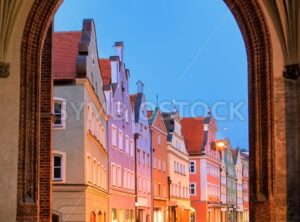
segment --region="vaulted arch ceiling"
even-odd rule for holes
[[[287,65],[293,64],[300,63],[299,59],[300,57],[300,33],[299,35],[300,29],[300,0],[263,0],[264,4],[266,5],[269,10],[269,12],[277,32],[282,41],[282,47],[285,54],[285,61]]]

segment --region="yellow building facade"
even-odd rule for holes
[[[178,112],[173,112],[171,113],[163,113],[163,117],[168,131],[168,142],[167,149],[168,167],[169,189],[169,217],[171,222],[186,222],[190,221],[191,208],[189,196],[189,158],[186,149],[183,134],[182,136],[181,130],[180,117]]]

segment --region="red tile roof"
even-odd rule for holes
[[[135,108],[136,101],[137,97],[137,94],[131,94],[130,97],[130,101],[132,109],[133,111]]]
[[[182,129],[183,137],[184,135],[187,150],[190,155],[200,154],[204,141],[204,119],[206,118],[198,117],[196,118],[182,118],[181,121]]]
[[[110,59],[99,59],[98,62],[99,60],[99,65],[101,72],[102,77],[104,85],[109,85],[111,82],[111,63]]]
[[[81,36],[81,32],[79,31],[75,31],[71,32],[57,32],[53,33],[53,73],[54,79],[58,80],[62,80],[75,79],[76,77],[76,61],[78,54],[78,45],[80,41]]]

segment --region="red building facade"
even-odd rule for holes
[[[221,183],[220,178],[220,169],[221,165],[219,152],[215,150],[214,151],[210,144],[216,140],[216,136],[217,126],[214,118],[209,115],[208,117],[192,118],[182,118],[182,129],[190,159],[190,165],[189,169],[190,173],[190,194],[191,204],[195,211],[195,221],[208,222],[219,222],[221,217],[221,208],[220,187]]]

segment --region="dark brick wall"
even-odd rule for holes
[[[17,221],[50,221],[51,209],[51,119],[49,113],[51,109],[52,86],[51,76],[51,32],[48,28],[52,21],[55,11],[63,0],[36,0],[27,19],[22,42],[21,75],[19,152],[18,175],[18,200]],[[273,120],[274,116],[273,97],[272,54],[268,28],[265,22],[264,17],[257,0],[224,0],[238,22],[245,41],[248,57],[249,84],[250,154],[250,197],[251,221],[274,221],[278,215],[285,206],[277,206],[278,196],[276,189],[280,178],[275,177],[276,168],[274,164],[275,156]],[[289,170],[293,171],[293,165],[299,166],[298,158],[293,157],[291,152],[287,160],[295,160],[290,163]],[[291,178],[289,182],[292,191],[296,179]],[[292,147],[296,139],[292,136],[292,132],[289,143]],[[287,121],[292,124],[298,119],[290,117]],[[281,194],[281,203],[285,203],[286,194]],[[297,103],[296,99],[292,98],[292,104]],[[299,206],[299,203],[291,203],[295,206]],[[291,197],[295,192],[290,192]],[[292,115],[294,110],[290,110]]]
[[[45,222],[50,220],[52,212],[51,211],[52,199],[52,183],[51,174],[52,138],[52,120],[51,115],[53,91],[52,93],[53,85],[51,69],[52,71],[52,37],[53,29],[51,24],[50,26],[45,40],[42,57],[41,78],[40,103],[40,113],[41,111],[40,120],[40,164],[39,171],[40,199],[40,210],[39,214],[41,222]]]

